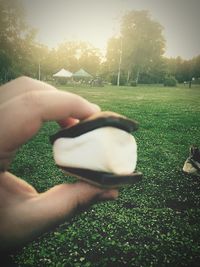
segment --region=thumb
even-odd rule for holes
[[[76,205],[75,210],[80,211],[98,202],[109,200],[115,200],[118,196],[118,190],[114,189],[105,189],[95,186],[92,185],[88,183],[80,181],[75,184],[74,185],[74,190],[75,190],[74,194],[74,198]]]
[[[37,206],[36,204],[37,209],[36,213],[40,215],[43,222],[47,219],[48,223],[57,221],[58,223],[62,222],[73,215],[87,208],[93,204],[102,201],[111,200],[115,200],[118,196],[118,191],[114,189],[103,189],[84,182],[78,182],[74,184],[63,184],[56,186],[45,192],[40,195],[37,200]]]
[[[75,214],[84,210],[91,205],[99,201],[111,199],[115,199],[118,194],[116,190],[106,190],[81,182],[74,184],[62,184],[54,187],[44,193],[36,194],[29,194],[29,196],[25,198],[18,197],[16,201],[9,201],[11,204],[6,213],[5,211],[5,219],[2,225],[5,230],[3,234],[7,241],[1,244],[0,245],[10,246],[21,245],[28,241],[33,239],[46,231],[50,230],[69,219]]]

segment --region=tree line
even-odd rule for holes
[[[120,33],[118,37],[111,37],[108,41],[106,54],[104,58],[98,49],[85,42],[64,42],[55,49],[50,49],[46,46],[38,43],[34,40],[38,31],[29,27],[26,23],[24,10],[19,1],[10,1],[0,0],[0,83],[8,81],[21,75],[26,75],[38,79],[40,70],[41,79],[46,80],[52,79],[52,74],[63,68],[73,72],[83,68],[94,76],[100,76],[105,80],[114,84],[120,83],[120,84],[143,83],[162,83],[166,76],[168,77],[173,76],[179,82],[190,81],[194,79],[199,82],[200,72],[200,55],[189,60],[185,60],[180,57],[174,58],[168,58],[164,57],[166,42],[163,35],[163,28],[161,24],[153,19],[148,11],[137,11],[133,10],[127,13],[121,20]]]

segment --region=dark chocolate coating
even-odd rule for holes
[[[71,127],[61,130],[55,134],[50,137],[50,140],[52,144],[54,143],[56,139],[65,137],[72,138],[77,137],[90,131],[103,127],[115,127],[130,133],[130,132],[135,131],[138,129],[139,125],[136,121],[131,120],[124,117],[119,117],[112,115],[109,116],[101,117],[94,118],[96,119],[86,120],[81,122]]]
[[[102,187],[109,188],[118,187],[122,185],[129,184],[134,184],[138,182],[142,179],[142,173],[138,172],[138,173],[135,172],[128,175],[118,175],[111,173],[104,172],[91,170],[87,169],[75,168],[59,166],[59,168],[60,168],[66,172],[75,176],[88,182]]]

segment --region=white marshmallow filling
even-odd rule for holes
[[[134,137],[129,133],[120,129],[112,127],[102,127],[86,133],[74,138],[59,138],[54,142],[53,147],[54,159],[57,165],[64,167],[90,169],[90,170],[107,172],[119,175],[126,175],[130,174],[135,171],[137,160],[137,145]]]

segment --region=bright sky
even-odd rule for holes
[[[107,42],[110,37],[119,33],[120,18],[129,10],[149,10],[153,19],[157,20],[164,28],[163,34],[166,40],[166,51],[165,56],[172,57],[180,56],[185,59],[189,59],[200,54],[200,18],[199,14],[200,10],[200,0],[22,0],[26,11],[28,24],[38,29],[37,41],[38,41],[51,47],[55,47],[59,44],[65,41],[76,40],[80,40],[89,42],[95,47],[100,49],[104,53],[106,49]]]

